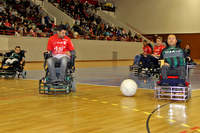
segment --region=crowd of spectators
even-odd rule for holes
[[[105,10],[108,11],[115,12],[115,7],[114,3],[106,0],[100,0],[102,1],[98,0],[77,0],[81,3],[85,3],[86,2],[88,3],[90,7],[97,9]],[[71,1],[69,0],[49,0],[49,2],[56,3],[58,3],[61,7],[65,5]]]
[[[106,23],[101,19],[101,17],[96,15],[95,12],[96,9],[99,8],[98,4],[93,3],[93,5],[86,0],[49,0],[53,3],[62,2],[62,4],[58,3],[60,8],[64,11],[76,21],[72,27],[67,23],[63,24],[67,27],[67,35],[71,38],[79,39],[100,40],[126,41],[142,41],[141,35],[135,34],[133,35],[130,30],[128,33],[125,29]],[[42,37],[48,37],[52,35],[56,29],[56,25],[54,23],[50,18],[47,13],[45,13],[39,5],[34,4],[28,0],[5,0],[7,1],[0,0],[0,34],[7,35],[23,36]]]
[[[78,38],[82,36],[86,39],[103,40],[129,41],[141,41],[141,37],[137,34],[133,35],[131,31],[127,31],[123,28],[114,26],[103,21],[101,17],[96,15],[96,11],[98,7],[99,8],[98,4],[91,4],[86,0],[48,0],[51,2],[56,6],[56,2],[59,7],[62,10],[68,15],[72,17],[75,21],[74,25],[71,29],[75,36],[73,37]]]
[[[30,2],[30,0],[7,0],[5,1],[1,1],[0,4],[0,33],[3,34],[21,36],[25,36],[42,37],[46,37],[51,35],[52,33],[52,29],[53,29],[55,25],[54,24],[50,19],[49,16],[42,11],[41,7]]]

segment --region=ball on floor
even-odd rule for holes
[[[120,86],[120,91],[121,91],[123,95],[128,96],[134,96],[136,92],[138,87],[136,82],[134,80],[130,79],[127,79],[123,81]]]

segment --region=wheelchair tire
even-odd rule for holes
[[[41,92],[41,88],[42,80],[39,80],[39,94],[43,94]]]
[[[76,81],[74,80],[72,80],[72,85],[71,90],[72,92],[76,92]]]
[[[67,87],[65,92],[67,93],[65,94],[69,94],[71,91],[70,86]]]
[[[39,94],[49,94],[49,89],[51,89],[48,87],[48,90],[42,90],[42,89],[45,89],[44,82],[43,82],[44,81],[44,78],[43,78],[39,80]],[[42,85],[43,84],[43,86]],[[43,88],[42,87],[43,87]]]
[[[15,78],[16,76],[16,74],[15,74],[11,76],[11,78]]]
[[[130,65],[129,67],[129,71],[133,71],[133,65]]]
[[[22,74],[22,78],[25,79],[26,77],[27,72],[25,71],[23,71]]]

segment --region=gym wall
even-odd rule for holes
[[[142,53],[142,43],[138,42],[134,42],[114,41],[110,41],[90,40],[72,40],[73,43],[76,50],[77,56],[77,60],[80,61],[101,60],[124,60],[133,59],[133,57],[137,54]],[[0,36],[1,45],[0,50],[5,49],[3,50],[9,49],[13,49],[16,45],[20,45],[23,49],[27,51],[26,56],[26,60],[29,61],[42,61],[43,59],[43,52],[46,51],[46,47],[48,40],[48,38],[42,38],[24,37],[4,36]]]
[[[127,24],[128,23],[129,24],[143,34],[153,34],[184,33],[200,33],[200,10],[199,6],[200,4],[200,0],[116,0],[116,17],[121,21]]]

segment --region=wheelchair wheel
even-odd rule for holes
[[[71,90],[72,92],[76,92],[76,81],[74,79],[72,82]]]
[[[26,77],[26,73],[28,72],[24,71],[21,71],[23,72],[17,72],[18,79],[19,77],[20,79],[20,75],[24,80]]]
[[[14,74],[9,77],[14,78],[16,77],[16,74]]]
[[[43,94],[41,93],[42,85],[42,80],[43,79],[39,80],[39,94]]]
[[[135,76],[138,76],[140,72],[140,67],[133,67],[132,71]]]
[[[16,73],[11,73],[13,74],[9,74],[5,75],[5,78],[15,78],[16,77]]]
[[[129,66],[129,71],[133,71],[134,66],[132,65]]]
[[[39,80],[39,94],[49,94],[49,88],[50,90],[49,86],[47,90],[46,88],[47,88],[44,83],[44,80],[46,79],[43,78]]]
[[[5,78],[5,75],[0,75],[0,78]]]
[[[25,79],[26,77],[27,72],[25,71],[23,71],[22,74],[22,78]]]
[[[66,89],[65,93],[68,94],[71,92],[70,86],[71,87],[69,84],[66,88]]]

